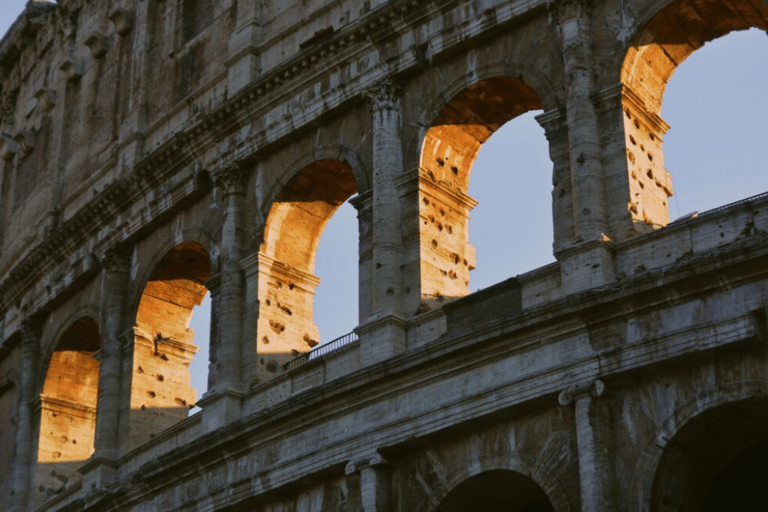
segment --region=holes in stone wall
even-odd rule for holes
[[[358,224],[356,211],[346,200],[356,192],[355,178],[348,164],[334,160],[319,160],[302,169],[284,187],[270,211],[265,232],[265,241],[259,252],[260,279],[266,279],[267,285],[260,294],[259,336],[261,353],[265,355],[260,370],[265,378],[281,371],[282,365],[297,355],[308,352],[313,347],[347,333],[357,325],[358,303]],[[374,264],[379,269],[380,261]]]
[[[40,503],[82,479],[77,469],[89,459],[94,449],[99,371],[99,363],[93,356],[100,347],[99,329],[95,320],[89,317],[83,317],[74,322],[65,332],[58,342],[49,362],[41,397],[40,425],[35,488],[39,494],[33,498]]]
[[[672,184],[664,166],[670,168],[683,195],[676,197],[675,217],[685,212],[707,210],[768,189],[768,183],[761,156],[755,155],[768,135],[768,128],[753,114],[757,111],[768,111],[768,102],[760,84],[768,71],[765,56],[768,46],[763,31],[768,30],[768,8],[746,0],[738,0],[725,4],[712,0],[677,0],[670,3],[647,23],[642,38],[627,52],[622,71],[622,81],[625,87],[625,131],[644,143],[647,162],[652,163],[655,187],[648,187],[641,196],[642,210],[652,219],[654,228],[664,225],[669,221],[667,198],[672,195]],[[668,127],[659,116],[664,98],[664,117],[671,125],[663,153],[661,139]],[[725,168],[730,179],[722,180]],[[628,158],[630,169],[636,162]],[[699,13],[691,19],[690,12]]]
[[[531,110],[541,108],[541,103],[536,93],[524,82],[508,77],[494,77],[469,86],[452,98],[439,114],[428,131],[422,147],[420,198],[422,204],[420,229],[421,246],[420,269],[422,293],[435,296],[454,297],[468,294],[469,271],[475,268],[475,249],[469,240],[470,217],[472,221],[472,241],[479,240],[483,246],[482,257],[488,258],[488,266],[478,265],[483,271],[473,274],[473,282],[483,287],[515,275],[511,268],[531,269],[552,261],[551,248],[551,196],[552,166],[545,137],[531,114],[525,114],[524,121],[515,118]],[[527,244],[520,244],[519,233],[512,233],[517,225],[527,237],[541,229],[545,240],[543,251],[531,251]],[[480,187],[473,189],[490,198],[470,214],[476,203],[469,195],[469,176],[480,168]],[[515,135],[518,141],[493,133],[506,131],[507,125],[526,124],[525,128]],[[494,157],[480,158],[495,137],[506,139],[494,150],[487,150]],[[543,184],[541,196],[532,195],[526,185],[532,180]],[[533,166],[526,161],[532,147],[536,155]],[[532,133],[519,135],[532,128]],[[537,226],[522,226],[532,222]]]
[[[768,190],[768,175],[765,171],[765,142],[768,138],[768,127],[759,113],[768,113],[768,97],[765,93],[765,78],[768,74],[768,39],[762,30],[753,29],[734,33],[710,42],[695,52],[676,70],[665,91],[662,114],[672,127],[665,138],[664,161],[675,179],[676,197],[675,204],[671,205],[675,217],[694,211],[703,212]]]
[[[128,449],[142,444],[155,435],[184,419],[195,410],[191,410],[199,397],[207,388],[210,305],[205,284],[211,277],[209,257],[202,245],[196,242],[184,242],[171,249],[158,263],[147,281],[137,310],[131,400],[131,415],[129,420]],[[195,311],[193,327],[193,310],[203,306],[201,310]],[[181,407],[177,399],[186,402]],[[201,354],[194,356],[202,346]]]

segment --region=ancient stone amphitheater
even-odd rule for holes
[[[757,196],[671,224],[667,208],[674,178],[664,168],[663,137],[668,126],[659,114],[666,83],[677,66],[704,43],[735,30],[768,27],[767,1],[763,0],[61,0],[30,2],[0,43],[0,506],[11,511],[107,511],[420,512],[744,510],[742,500],[764,499],[768,417],[768,195]],[[550,146],[555,262],[470,295],[468,284],[475,257],[466,226],[475,201],[467,194],[470,172],[479,147],[503,122],[536,109]],[[359,218],[359,323],[353,335],[304,357],[319,339],[313,316],[314,263],[319,237],[334,211],[351,196]],[[195,398],[188,366],[197,349],[188,322],[192,309],[209,292],[213,306],[207,393],[198,400],[202,412],[188,415]]]

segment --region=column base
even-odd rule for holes
[[[406,330],[407,322],[402,318],[394,314],[390,314],[370,321],[355,330],[359,337],[361,346],[361,354],[360,359],[363,366],[368,366],[390,358],[404,352],[407,346],[406,337]]]
[[[95,498],[98,501],[98,496],[102,495],[111,486],[117,481],[117,475],[118,465],[117,461],[101,457],[90,460],[77,471],[82,475],[82,485],[83,493],[86,497],[86,501],[90,501]]]
[[[231,390],[227,390],[213,393],[205,396],[197,402],[197,405],[202,408],[202,424],[204,432],[210,432],[223,427],[241,418],[242,410],[242,402],[243,398],[242,393]]]
[[[616,281],[613,248],[609,242],[603,241],[591,241],[575,247],[567,249],[557,254],[557,258],[560,262],[562,290],[565,294],[569,294],[603,286]]]

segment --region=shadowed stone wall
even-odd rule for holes
[[[430,512],[475,509],[525,512],[701,510],[729,500],[728,489],[765,452],[768,316],[768,197],[761,195],[670,224],[668,207],[675,176],[664,169],[663,138],[668,126],[658,115],[666,83],[682,61],[711,39],[749,27],[768,28],[768,4],[763,0],[632,0],[484,1],[346,0],[279,1],[62,0],[31,2],[0,42],[0,412],[0,506],[11,511],[157,510]],[[498,127],[533,109],[551,150],[554,263],[469,294],[475,251],[467,225],[475,202],[467,193],[476,153]],[[359,323],[353,337],[322,347],[314,316],[315,252],[327,220],[348,199],[358,211]],[[208,391],[200,397],[190,385],[189,365],[198,347],[188,317],[208,292],[212,298]],[[503,231],[520,214],[484,228]]]

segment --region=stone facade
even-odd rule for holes
[[[706,42],[737,29],[768,28],[767,0],[308,0],[300,1],[61,0],[56,4],[32,1],[0,42],[0,407],[0,506],[9,511],[453,511],[624,511],[699,510],[746,496],[762,484],[729,495],[728,477],[743,482],[765,456],[768,427],[768,196],[758,196],[670,224],[667,203],[674,178],[662,164],[665,123],[659,114],[665,85],[678,64]],[[535,108],[548,140],[553,167],[554,263],[470,295],[468,284],[476,256],[466,226],[475,201],[466,192],[479,146],[503,123]],[[351,197],[359,217],[359,340],[288,365],[319,340],[313,316],[314,258],[321,233],[338,206]],[[213,302],[208,392],[197,402],[203,411],[187,417],[195,396],[187,366],[197,349],[188,322],[192,309],[209,292]]]

